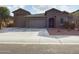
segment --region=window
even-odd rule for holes
[[[64,19],[62,17],[60,20],[61,25],[62,24],[64,23]]]

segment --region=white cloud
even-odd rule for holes
[[[68,5],[62,5],[58,6],[58,9],[62,11],[66,11],[71,12],[74,10]]]
[[[65,5],[35,5],[37,6],[32,6],[32,10],[34,10],[33,14],[34,13],[42,13],[49,9],[54,8],[58,9],[58,10],[71,12],[74,11],[73,8],[69,7],[71,6]]]
[[[23,8],[24,10],[25,6],[23,5],[16,5],[8,6],[10,5],[6,6],[9,8],[12,16],[13,16],[13,12],[12,14],[13,11],[18,9],[19,8]]]
[[[55,5],[51,6],[53,5],[34,5],[36,6],[32,6],[32,10],[35,12],[32,13],[43,13],[47,10],[52,8],[56,8],[56,6]]]

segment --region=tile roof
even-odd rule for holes
[[[30,13],[31,14],[30,12],[21,8],[20,8],[16,10],[11,13],[14,13],[20,10],[26,12]]]
[[[47,17],[43,14],[45,13],[40,13],[42,14],[35,14],[24,16],[25,17]]]

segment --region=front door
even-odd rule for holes
[[[55,22],[54,18],[49,18],[49,28],[54,28]]]

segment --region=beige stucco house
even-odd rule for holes
[[[20,27],[33,28],[48,28],[61,27],[63,25],[64,21],[69,21],[71,17],[70,17],[69,13],[65,11],[61,11],[54,8],[53,8],[49,10],[45,11],[45,13],[39,14],[31,14],[30,12],[20,8],[20,9],[13,11],[14,15],[14,19],[15,25],[16,27]]]

